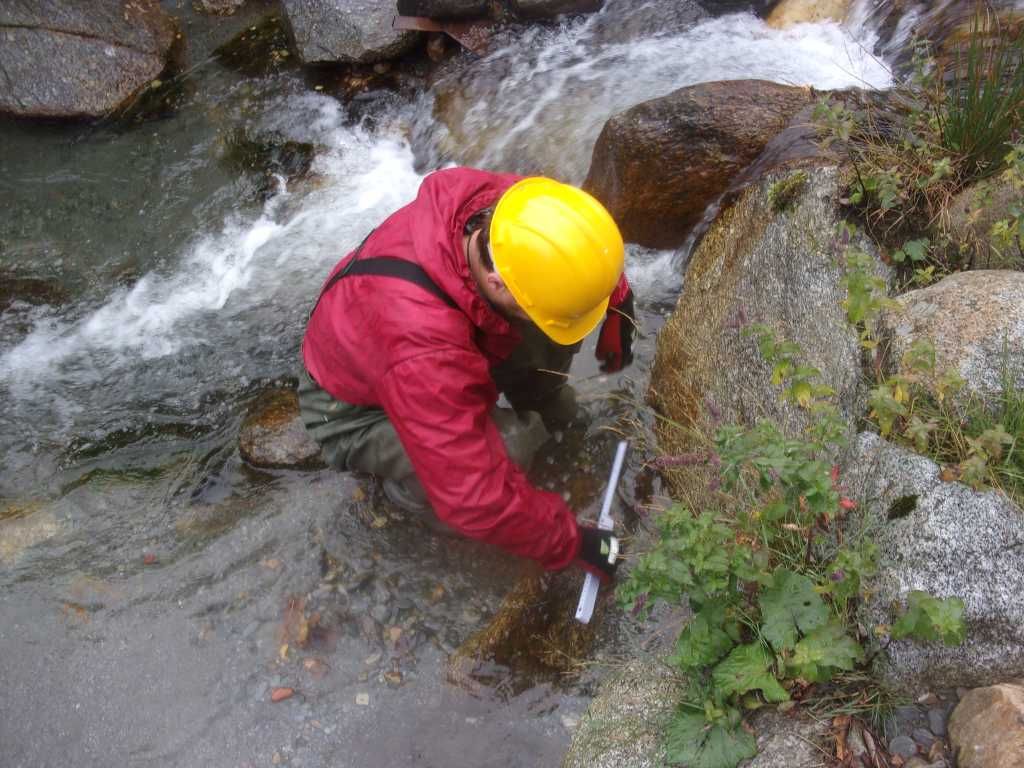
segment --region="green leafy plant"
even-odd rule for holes
[[[908,596],[906,609],[891,629],[891,636],[895,639],[914,637],[927,641],[940,641],[949,646],[960,645],[966,637],[963,618],[964,602],[957,598],[938,599],[922,591],[912,591]]]
[[[962,395],[964,383],[955,370],[938,370],[934,345],[919,339],[911,345],[899,363],[899,373],[880,376],[869,392],[869,418],[886,438],[907,446],[945,466],[945,476],[978,488],[992,486],[1000,488],[1018,502],[1024,504],[1024,392],[1016,387],[1009,372],[1004,373],[1002,395],[993,402],[986,403],[976,396]],[[884,288],[871,271],[871,260],[852,247],[846,260],[847,318],[861,329],[861,344],[870,350],[878,345],[873,329],[880,311],[895,305],[884,297]]]
[[[854,606],[862,594],[864,581],[877,570],[877,550],[869,540],[852,541],[842,547],[834,544],[834,524],[857,506],[842,494],[839,473],[831,458],[845,440],[846,427],[832,400],[834,392],[820,382],[820,372],[804,363],[800,349],[762,324],[746,328],[771,368],[771,381],[779,387],[781,398],[809,415],[809,425],[800,438],[788,438],[771,420],[764,420],[749,428],[726,424],[718,428],[704,464],[717,468],[722,491],[736,504],[695,511],[677,504],[658,518],[659,536],[653,550],[642,556],[618,593],[621,601],[646,609],[652,600],[687,601],[695,615],[679,636],[670,663],[690,680],[689,692],[670,726],[667,742],[668,761],[696,768],[731,768],[756,753],[756,743],[741,721],[744,710],[790,700],[793,687],[823,684],[852,671],[865,661],[864,641],[856,624]]]
[[[846,201],[858,211],[874,239],[889,245],[892,263],[910,269],[917,284],[930,282],[935,273],[927,271],[928,266],[941,273],[971,267],[975,248],[951,227],[953,202],[959,192],[975,181],[1015,168],[1020,159],[1021,118],[1024,113],[1024,28],[1001,24],[999,17],[980,8],[965,38],[952,48],[934,52],[926,40],[915,41],[912,73],[885,97],[854,95],[841,102],[827,97],[816,107],[815,116],[823,145],[836,151],[850,163]],[[1020,247],[1020,205],[996,225],[992,236],[1001,247]]]

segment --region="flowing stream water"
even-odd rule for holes
[[[367,482],[334,472],[255,471],[238,458],[238,424],[253,396],[270,385],[292,383],[305,319],[328,269],[388,213],[412,199],[425,173],[448,162],[551,175],[578,183],[585,177],[593,144],[608,115],[687,84],[720,79],[755,78],[826,88],[890,85],[864,5],[849,25],[813,24],[779,32],[746,12],[713,18],[683,3],[608,1],[604,11],[581,21],[507,33],[485,59],[443,76],[433,90],[413,99],[377,94],[356,112],[288,69],[262,77],[243,76],[214,61],[191,72],[184,101],[171,116],[126,127],[0,124],[0,281],[0,576],[0,753],[8,766],[178,765],[431,766],[557,766],[601,671],[523,679],[497,668],[482,687],[453,685],[445,679],[445,659],[495,610],[521,566],[474,543],[426,537],[416,524],[366,512]],[[626,260],[644,325],[635,365],[622,375],[603,376],[592,361],[592,339],[578,358],[572,377],[588,409],[585,424],[545,449],[536,478],[582,508],[592,506],[606,472],[612,439],[604,430],[641,401],[658,329],[682,284],[673,253],[630,248]],[[253,179],[230,164],[231,138],[237,128],[315,147],[310,173],[255,194]],[[629,632],[612,621],[599,633],[595,659],[621,650]],[[320,617],[298,643],[287,622],[316,606]],[[299,694],[278,704],[268,698],[274,686],[292,686]]]

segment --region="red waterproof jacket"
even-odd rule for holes
[[[467,537],[483,540],[555,570],[567,566],[579,553],[579,535],[574,515],[559,495],[534,488],[517,465],[509,459],[501,435],[489,416],[499,394],[489,372],[492,365],[508,357],[521,339],[519,333],[484,301],[470,272],[463,248],[463,228],[472,214],[493,204],[520,177],[457,167],[432,173],[423,181],[416,199],[387,218],[364,242],[359,257],[389,256],[415,262],[458,305],[457,311],[418,285],[387,277],[351,274],[338,281],[321,299],[310,320],[303,343],[303,360],[310,375],[333,397],[349,404],[382,407],[394,426],[438,517]],[[627,289],[624,276],[612,297],[613,305],[623,300]],[[332,271],[332,275],[352,258],[351,252]]]

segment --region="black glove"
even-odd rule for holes
[[[635,328],[635,313],[633,293],[629,288],[625,297],[618,307],[609,307],[603,324],[600,330],[595,356],[602,362],[600,367],[603,372],[610,373],[621,370],[632,362],[632,341]]]
[[[609,531],[587,526],[579,526],[581,541],[578,563],[583,569],[601,579],[602,583],[608,583],[614,576],[618,565],[619,545],[618,539]]]

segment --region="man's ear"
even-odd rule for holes
[[[489,290],[500,296],[508,294],[508,290],[503,281],[496,271],[491,271],[484,274]]]

